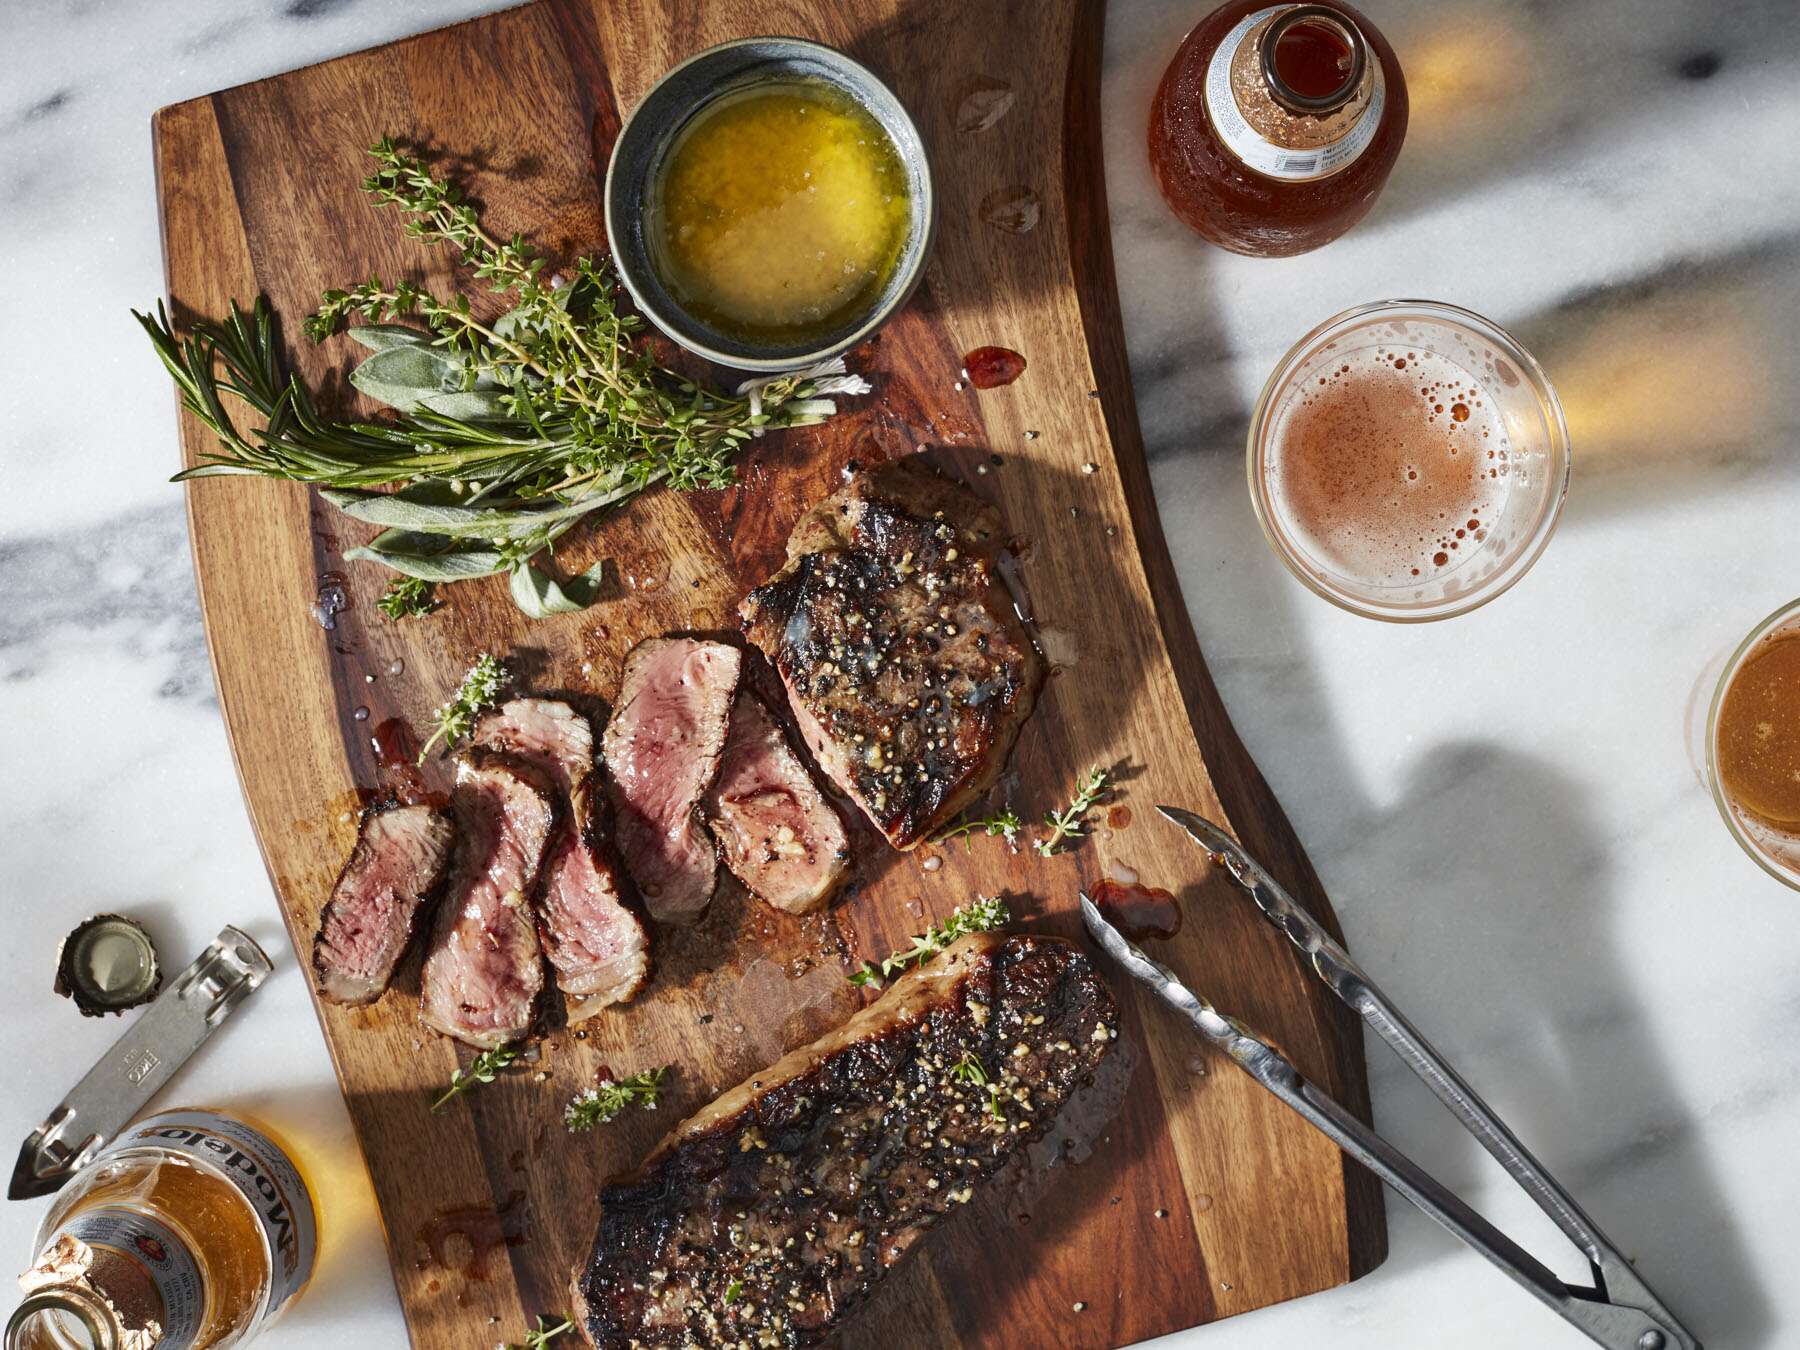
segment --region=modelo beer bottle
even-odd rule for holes
[[[1392,47],[1362,15],[1346,4],[1267,5],[1259,0],[1234,0],[1206,18],[1184,38],[1152,101],[1148,141],[1151,166],[1160,190],[1177,215],[1205,238],[1234,252],[1263,257],[1288,256],[1316,248],[1342,235],[1367,213],[1385,183],[1403,142],[1409,113],[1405,83]]]
[[[6,1326],[5,1350],[205,1350],[243,1345],[280,1313],[312,1275],[317,1249],[317,1218],[310,1190],[292,1159],[265,1128],[213,1109],[160,1112],[132,1125],[69,1182],[52,1206],[40,1230],[36,1260],[19,1281],[25,1295]]]

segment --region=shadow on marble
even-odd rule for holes
[[[1488,742],[1467,741],[1439,746],[1423,760],[1393,807],[1352,813],[1349,830],[1367,841],[1368,864],[1352,884],[1360,894],[1392,897],[1381,905],[1358,904],[1349,936],[1377,978],[1632,1258],[1652,1284],[1708,1344],[1755,1348],[1770,1343],[1773,1310],[1749,1277],[1753,1261],[1706,1153],[1695,1113],[1683,1101],[1639,991],[1651,985],[1614,893],[1607,843],[1577,784],[1544,764]],[[1505,1184],[1497,1166],[1382,1046],[1369,1045],[1377,1124],[1447,1184],[1464,1191],[1476,1180]],[[1571,1283],[1586,1279],[1585,1265],[1549,1224],[1534,1215],[1512,1235]],[[1447,1240],[1397,1245],[1387,1273],[1401,1274],[1410,1260],[1426,1265],[1456,1250]],[[1356,801],[1355,773],[1321,754],[1316,769],[1341,776],[1346,803]]]

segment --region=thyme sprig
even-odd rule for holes
[[[655,1110],[662,1081],[668,1070],[667,1065],[644,1071],[618,1081],[606,1078],[575,1096],[564,1110],[565,1127],[572,1132],[585,1131],[613,1120],[629,1106],[635,1103],[646,1110]]]
[[[415,577],[402,576],[391,582],[377,602],[378,608],[391,619],[397,620],[410,617],[421,617],[434,611],[437,607],[431,583]]]
[[[977,831],[981,831],[988,837],[1003,837],[1009,847],[1016,849],[1023,822],[1010,807],[991,816],[963,821],[947,828],[936,836],[935,842],[944,842],[957,837],[963,837],[966,850],[970,847],[970,838]]]
[[[987,1096],[986,1111],[997,1121],[1004,1121],[1005,1113],[1000,1104],[1001,1088],[992,1082],[984,1067],[972,1052],[965,1051],[958,1063],[952,1067],[951,1074],[959,1080],[984,1089]]]
[[[877,965],[865,962],[860,969],[846,976],[850,982],[858,986],[879,988],[898,971],[922,964],[965,935],[997,929],[1010,922],[1010,914],[1004,901],[996,897],[980,897],[969,905],[957,907],[946,920],[913,937],[911,948],[891,954]]]
[[[508,678],[504,665],[490,654],[482,653],[468,670],[452,697],[437,708],[433,715],[433,731],[419,751],[418,762],[422,764],[432,747],[442,741],[446,750],[452,749],[471,733],[476,718],[495,703]]]
[[[524,1340],[516,1345],[508,1342],[496,1350],[547,1350],[553,1340],[575,1329],[574,1321],[565,1318],[553,1326],[545,1326],[546,1317],[540,1316],[535,1319],[535,1328],[527,1333]]]
[[[1034,841],[1034,846],[1041,856],[1048,857],[1054,855],[1065,840],[1082,836],[1086,833],[1084,822],[1086,814],[1107,790],[1109,775],[1104,769],[1094,765],[1078,783],[1075,794],[1069,807],[1062,812],[1052,811],[1046,814],[1046,823],[1050,829],[1049,837]]]
[[[513,1064],[522,1055],[522,1048],[517,1046],[502,1046],[478,1053],[465,1068],[460,1068],[454,1072],[447,1088],[433,1103],[431,1111],[437,1114],[454,1099],[480,1085],[493,1082],[500,1072]]]
[[[490,299],[480,306],[460,291],[439,296],[412,282],[370,278],[352,287],[329,290],[303,327],[312,340],[325,341],[358,314],[370,322],[349,332],[372,352],[350,376],[355,388],[393,409],[383,421],[336,421],[321,414],[307,388],[284,370],[272,312],[265,300],[177,336],[165,310],[136,316],[180,390],[183,405],[212,431],[217,445],[177,479],[251,474],[317,484],[330,505],[383,531],[345,558],[377,561],[404,575],[432,582],[520,572],[583,518],[662,482],[680,490],[726,485],[737,449],[767,429],[815,424],[836,413],[835,395],[869,392],[837,359],[802,371],[748,381],[733,392],[711,388],[661,365],[638,343],[642,320],[621,310],[617,280],[604,254],[574,259],[565,276],[546,277],[546,261],[519,234],[503,240],[490,233],[455,184],[434,175],[424,161],[385,138],[370,150],[376,169],[362,185],[377,205],[402,214],[408,234],[426,246],[448,246]],[[242,405],[266,424],[257,430],[239,426],[230,404]],[[515,597],[542,587],[514,586]]]

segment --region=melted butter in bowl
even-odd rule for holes
[[[803,369],[857,345],[900,309],[922,278],[936,219],[930,169],[919,130],[894,92],[873,73],[840,51],[801,38],[742,39],[702,51],[665,73],[632,111],[614,145],[605,190],[607,231],[620,277],[643,316],[683,347],[725,367],[773,372]]]
[[[756,84],[725,95],[699,109],[672,142],[646,204],[646,234],[653,263],[665,287],[682,306],[713,328],[746,342],[790,344],[824,336],[877,304],[907,244],[912,222],[908,174],[892,139],[871,114],[847,92],[823,80],[795,79]]]

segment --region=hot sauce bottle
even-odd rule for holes
[[[1148,139],[1151,166],[1160,190],[1176,214],[1205,238],[1234,252],[1263,257],[1291,256],[1319,247],[1343,234],[1367,213],[1388,177],[1403,142],[1409,113],[1404,77],[1390,44],[1360,13],[1346,4],[1267,5],[1260,0],[1234,0],[1215,11],[1188,34],[1163,77],[1151,108]]]

